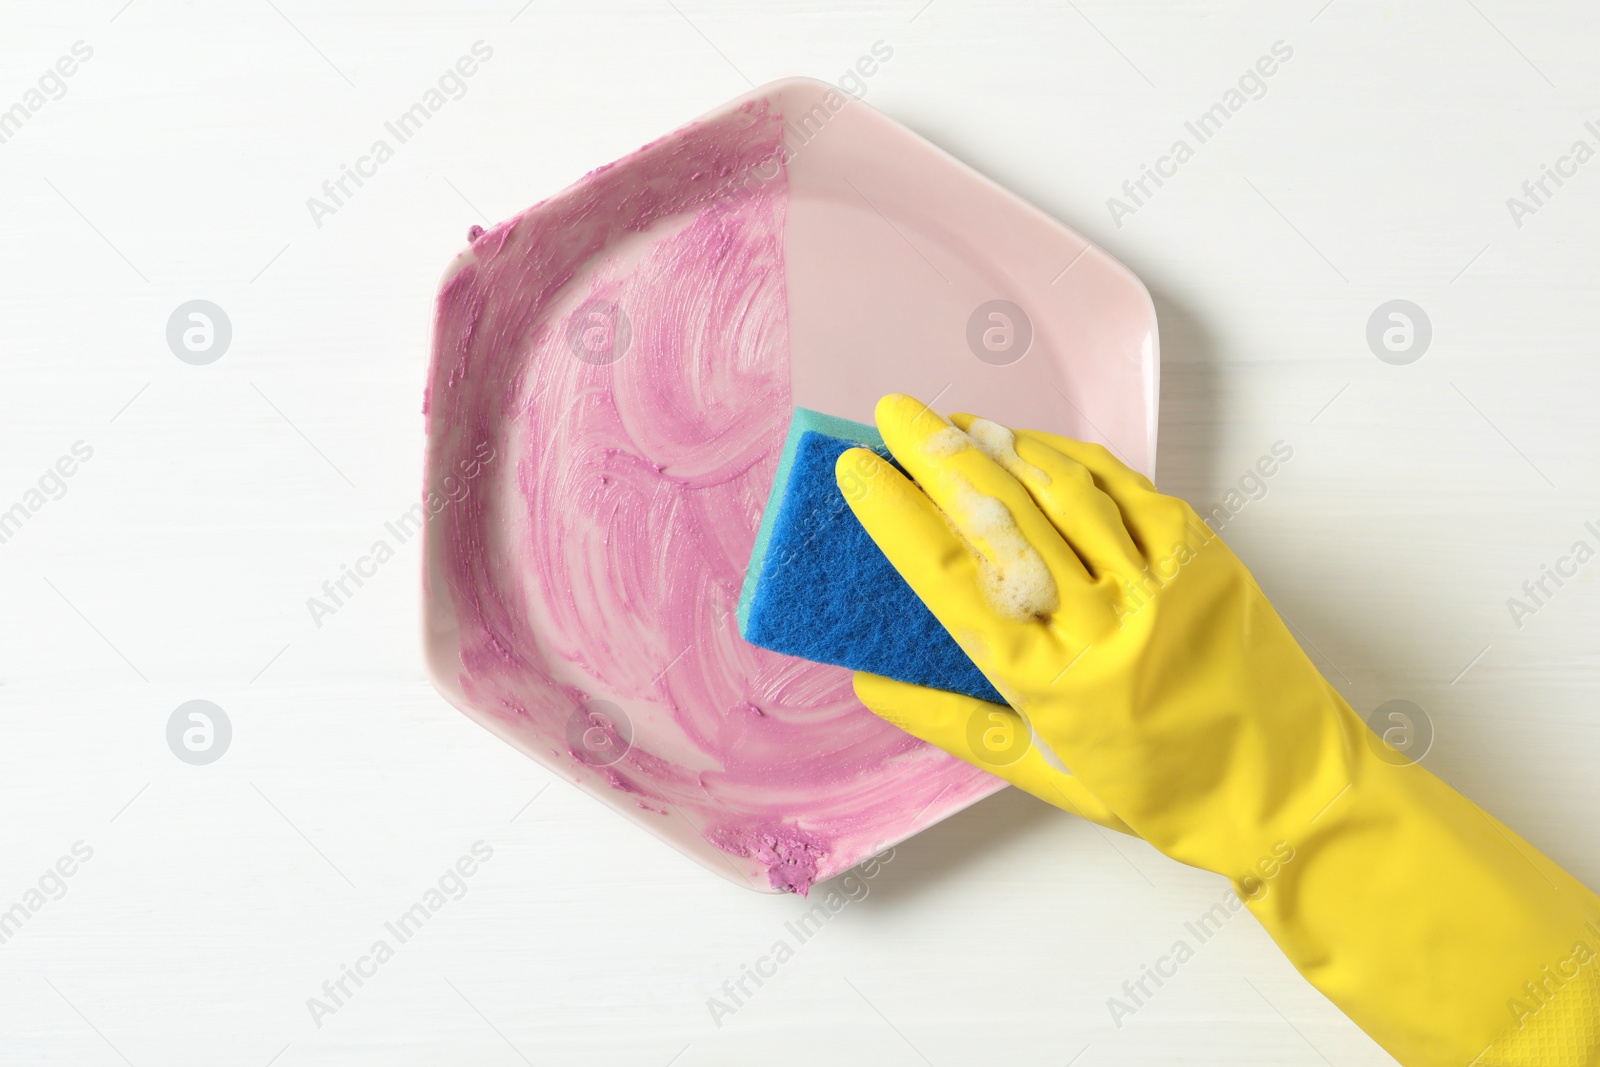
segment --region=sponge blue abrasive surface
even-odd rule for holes
[[[1002,703],[1002,698],[890,564],[854,516],[835,484],[834,466],[838,456],[851,447],[866,446],[888,458],[888,452],[874,427],[796,408],[740,595],[738,619],[742,636],[752,644],[813,661],[833,664]]]

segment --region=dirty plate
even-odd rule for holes
[[[1106,443],[1146,474],[1154,468],[1158,368],[1156,326],[1149,295],[1129,271],[1078,235],[874,110],[822,83],[795,78],[759,88],[472,239],[440,286],[427,405],[424,643],[434,685],[471,718],[720,874],[758,889],[802,891],[1000,789],[1003,783],[881,722],[853,699],[848,672],[752,648],[740,639],[733,611],[792,408],[799,405],[866,422],[882,392],[908,392],[937,406]]]

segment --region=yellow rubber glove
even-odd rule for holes
[[[1099,803],[1159,850],[1183,862],[1224,875],[1300,972],[1404,1065],[1600,1065],[1600,898],[1429,772],[1380,743],[1312,665],[1238,559],[1181,500],[1163,495],[1100,447],[957,415],[951,424],[910,397],[890,395],[877,405],[877,428],[914,483],[868,449],[848,450],[835,467],[839,488],[876,544],[1049,751],[1036,766],[1064,763],[1076,794],[1063,808]],[[974,758],[972,718],[1004,709],[860,673],[856,693],[874,711],[963,758]],[[1058,780],[1029,777],[1045,800]]]
[[[1133,831],[1074,775],[1032,740],[1028,725],[1013,708],[946,691],[920,687],[860,672],[855,675],[855,689],[859,699],[878,715],[902,729],[1001,778],[1040,799],[1110,829],[1133,835]]]

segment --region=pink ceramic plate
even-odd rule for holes
[[[1154,466],[1158,365],[1154,309],[1138,279],[1097,247],[877,112],[821,83],[797,78],[759,88],[472,239],[444,276],[438,302],[427,408],[429,497],[424,590],[426,652],[435,686],[467,715],[717,872],[758,888],[802,891],[1001,788],[1000,782],[882,723],[853,700],[848,672],[755,649],[739,639],[733,610],[792,407],[803,406],[867,422],[880,393],[908,392],[937,406],[1108,443],[1147,474]]]

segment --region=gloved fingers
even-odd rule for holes
[[[1010,707],[946,691],[922,687],[859,671],[854,676],[854,689],[861,702],[880,717],[930,744],[997,776],[1052,805],[1119,832],[1133,834],[1132,830],[1075,776],[1052,765],[1031,740],[1027,723]]]
[[[1147,562],[1153,566],[1175,559],[1187,558],[1212,541],[1214,536],[1204,528],[1189,506],[1181,499],[1160,493],[1147,478],[1125,465],[1104,446],[1038,431],[1015,430],[1020,449],[1026,453],[1034,443],[1056,451],[1081,465],[1090,472],[1097,486],[1118,508],[1124,528],[1141,556],[1140,571]]]
[[[912,397],[889,393],[876,406],[877,426],[891,452],[980,558],[979,573],[981,588],[993,613],[1018,622],[1047,617],[1084,599],[1092,584],[1086,568],[1040,510],[1018,479],[1045,481],[1045,473],[1022,462],[1012,451],[979,444]],[[997,426],[995,430],[1009,438],[1009,432]]]
[[[1152,482],[1142,474],[1129,467],[1105,446],[1038,430],[1015,430],[1016,436],[1030,438],[1051,447],[1086,467],[1104,491],[1120,504],[1157,492]]]
[[[961,644],[962,635],[978,632],[992,613],[981,591],[978,560],[931,500],[891,464],[869,449],[853,447],[840,455],[835,465],[836,484],[858,520],[902,578]]]
[[[1093,474],[1087,467],[1037,438],[1014,431],[1014,450],[1021,461],[1044,472],[1048,478],[1020,480],[1048,519],[1096,577],[1108,573],[1119,576],[1139,574],[1146,562],[1129,534],[1118,504],[1097,485]],[[950,415],[951,422],[965,432],[981,421],[971,414],[959,413]]]

